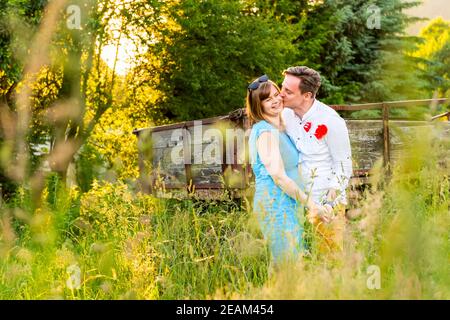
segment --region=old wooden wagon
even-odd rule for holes
[[[248,156],[248,137],[250,130],[249,123],[242,108],[227,114],[229,115],[148,128],[136,129],[132,132],[138,136],[140,177],[141,186],[145,192],[152,192],[159,196],[180,197],[216,198],[224,196],[241,197],[251,190],[253,179]],[[415,106],[424,106],[448,103],[449,99],[424,100],[389,102],[354,105],[336,105],[330,106],[338,111],[351,112],[361,110],[382,109],[382,119],[351,120],[346,118],[351,143],[353,160],[353,174],[351,185],[366,183],[365,179],[377,161],[385,165],[395,161],[400,155],[402,148],[402,141],[398,135],[432,124],[428,121],[392,120],[389,116],[389,109],[394,108],[407,108]],[[448,120],[448,113],[435,117]]]

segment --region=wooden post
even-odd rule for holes
[[[229,181],[227,173],[228,173],[227,170],[229,168],[229,164],[227,162],[227,156],[226,158],[227,151],[227,147],[228,141],[227,143],[227,138],[226,134],[223,134],[222,143],[222,163],[221,168],[222,172],[223,184],[224,182],[223,188],[226,189],[228,188],[228,181]]]
[[[252,175],[251,161],[250,158],[248,140],[249,137],[246,135],[244,139],[244,145],[245,159],[244,164],[245,168],[244,173],[244,180],[245,184],[244,185],[246,189],[250,186],[250,179]],[[247,116],[244,116],[242,124],[243,126],[244,131],[247,135],[247,130],[251,130],[251,129],[250,121]]]
[[[191,140],[186,126],[184,126],[182,130],[183,130],[183,152],[185,169],[186,179],[186,187],[188,194],[189,195],[192,191],[194,185],[193,182],[192,177],[191,160]]]
[[[383,162],[387,173],[389,174],[390,170],[390,145],[389,124],[389,109],[388,105],[383,102],[382,106],[383,118]]]
[[[152,142],[152,133],[148,131],[141,131],[134,129],[132,133],[136,136],[137,140],[138,152],[138,158],[139,176],[138,180],[139,186],[144,193],[150,194],[154,192],[154,185],[153,168],[150,172],[145,164],[145,160],[149,161],[152,165],[153,150],[148,151],[148,144]],[[145,159],[150,153],[150,159]]]

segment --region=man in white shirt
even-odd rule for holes
[[[300,153],[299,169],[306,186],[306,190],[317,204],[328,204],[343,217],[347,200],[345,191],[352,173],[351,149],[348,132],[345,121],[340,117],[336,111],[316,99],[316,95],[321,83],[319,72],[304,66],[291,67],[284,71],[285,77],[282,86],[281,94],[285,108],[283,114],[287,133],[295,144]],[[328,217],[321,217],[322,221],[329,222]]]

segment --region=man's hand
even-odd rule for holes
[[[306,205],[307,211],[306,215],[309,222],[313,224],[314,223],[318,216],[318,207],[314,202],[310,200],[307,205],[307,207]]]
[[[308,210],[307,217],[309,222],[313,224],[316,224],[318,220],[322,220],[325,223],[330,223],[333,219],[333,208],[329,205],[320,206],[315,204],[316,203],[311,202],[308,206]]]
[[[332,202],[337,198],[337,190],[335,189],[329,189],[327,193],[327,201]]]
[[[325,205],[319,207],[319,216],[322,221],[326,223],[330,223],[334,218],[333,209],[329,204],[325,204]]]

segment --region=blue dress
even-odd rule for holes
[[[255,193],[253,203],[253,210],[256,214],[264,236],[269,245],[273,261],[277,263],[284,261],[288,259],[297,257],[300,252],[304,250],[303,240],[302,242],[303,227],[299,219],[303,212],[303,206],[291,197],[282,191],[280,187],[275,184],[272,178],[267,171],[259,156],[256,143],[258,138],[262,132],[269,131],[279,135],[279,148],[284,166],[287,176],[296,182],[302,190],[304,188],[298,172],[299,153],[295,146],[288,136],[285,132],[281,132],[269,123],[263,120],[253,125],[249,139],[249,146],[250,158],[253,172],[255,176]]]

